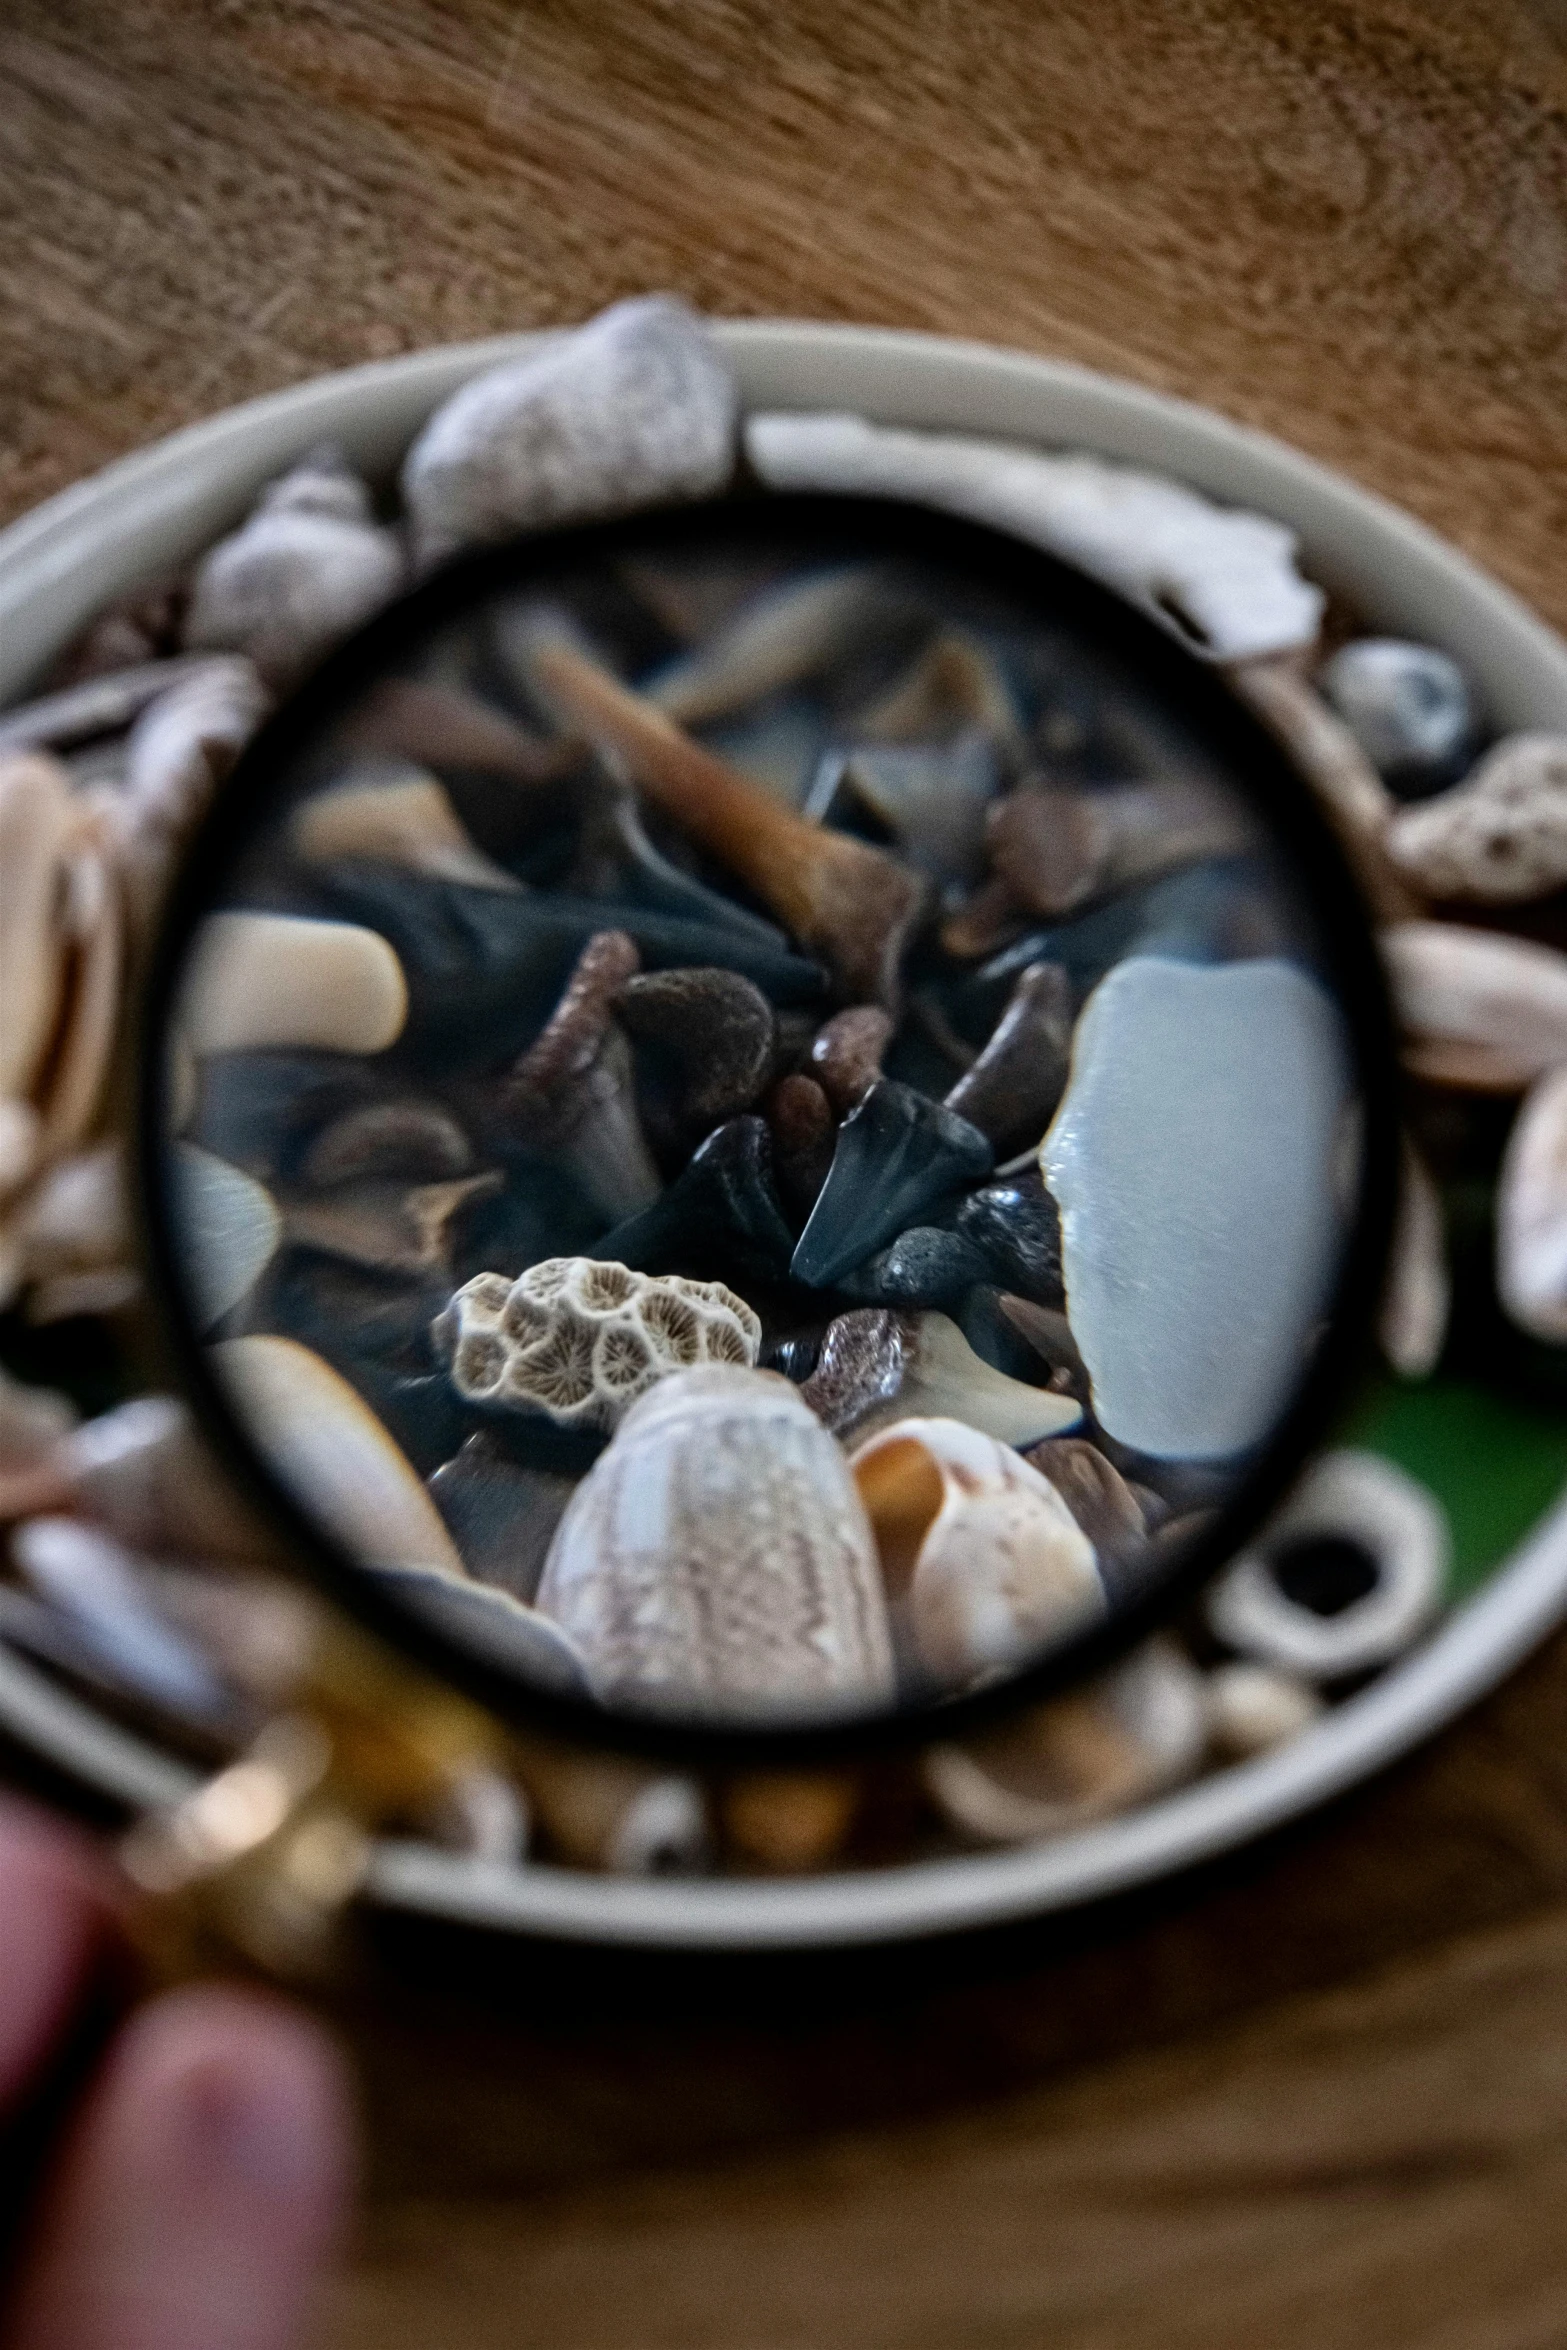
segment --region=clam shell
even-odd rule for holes
[[[1554,1344],[1567,1340],[1567,1068],[1558,1068],[1537,1081],[1522,1105],[1504,1157],[1498,1192],[1497,1287],[1508,1312],[1521,1327]]]
[[[1093,1548],[1056,1487],[1011,1448],[954,1419],[907,1419],[884,1430],[852,1454],[850,1465],[876,1539],[890,1608],[906,1619],[921,1668],[945,1685],[960,1685],[990,1671],[1017,1665],[1105,1613],[1105,1596]]]
[[[536,1603],[572,1637],[599,1692],[608,1698],[690,1711],[799,1713],[833,1711],[886,1700],[894,1687],[891,1644],[871,1530],[843,1456],[790,1383],[771,1373],[710,1365],[666,1378],[637,1404],[568,1507],[547,1559]]]

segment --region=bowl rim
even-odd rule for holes
[[[928,1937],[1064,1910],[1183,1870],[1283,1825],[1394,1762],[1496,1684],[1567,1616],[1567,1499],[1560,1500],[1488,1582],[1409,1657],[1284,1747],[1060,1839],[876,1869],[770,1881],[601,1877],[529,1861],[509,1868],[403,1840],[377,1846],[368,1891],[382,1905],[509,1931],[612,1945],[721,1950],[800,1948]],[[1202,406],[1073,364],[927,333],[792,320],[715,320],[715,332],[736,363],[744,408],[851,409],[884,423],[1073,447],[1167,473],[1229,503],[1249,505],[1296,527],[1312,576],[1360,603],[1381,626],[1461,645],[1499,726],[1567,725],[1567,645],[1501,583],[1405,512],[1288,445]],[[524,333],[429,349],[314,378],[198,421],[68,488],[0,533],[0,693],[10,698],[76,625],[134,579],[189,554],[237,520],[263,482],[315,441],[336,436],[371,473],[388,473],[428,412],[468,377],[545,339]],[[137,1808],[175,1800],[195,1782],[190,1768],[109,1720],[0,1644],[0,1727],[100,1795]]]

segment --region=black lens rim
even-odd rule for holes
[[[847,1759],[974,1733],[1106,1667],[1176,1614],[1266,1519],[1327,1432],[1364,1366],[1391,1243],[1397,1196],[1401,1085],[1394,1023],[1369,909],[1331,826],[1294,762],[1211,661],[1201,659],[1131,603],[1061,560],[989,527],[887,499],[749,491],[551,531],[455,556],[329,654],[251,739],[189,847],[170,892],[142,991],[135,1034],[135,1207],[155,1324],[170,1368],[235,1482],[299,1561],[298,1572],[402,1654],[516,1727],[719,1771]],[[165,1180],[168,1058],[164,1048],[191,939],[265,808],[276,819],[275,780],[363,686],[416,641],[484,601],[638,549],[663,553],[730,529],[743,544],[748,529],[861,545],[865,554],[950,564],[1064,618],[1187,716],[1235,775],[1246,777],[1314,912],[1347,1022],[1363,1118],[1357,1207],[1321,1342],[1292,1406],[1218,1517],[1151,1590],[1103,1625],[983,1690],[838,1721],[744,1723],[609,1712],[595,1701],[534,1689],[436,1632],[324,1532],[267,1467],[211,1367],[187,1303]]]

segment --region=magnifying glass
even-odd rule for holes
[[[1372,934],[1332,833],[1288,759],[1197,652],[1072,569],[988,530],[873,500],[742,496],[488,549],[434,575],[329,658],[246,750],[180,877],[147,995],[139,1148],[146,1241],[177,1367],[211,1434],[313,1575],[361,1618],[505,1717],[693,1757],[775,1757],[955,1731],[1087,1671],[1136,1638],[1235,1550],[1292,1480],[1352,1373],[1378,1293],[1394,1193],[1397,1075]]]

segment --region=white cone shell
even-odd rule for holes
[[[536,1604],[568,1633],[601,1695],[651,1703],[673,1712],[795,1713],[881,1703],[892,1694],[891,1644],[871,1530],[841,1450],[785,1379],[755,1370],[706,1365],[662,1379],[626,1416],[619,1433],[571,1499],[546,1560]]]

